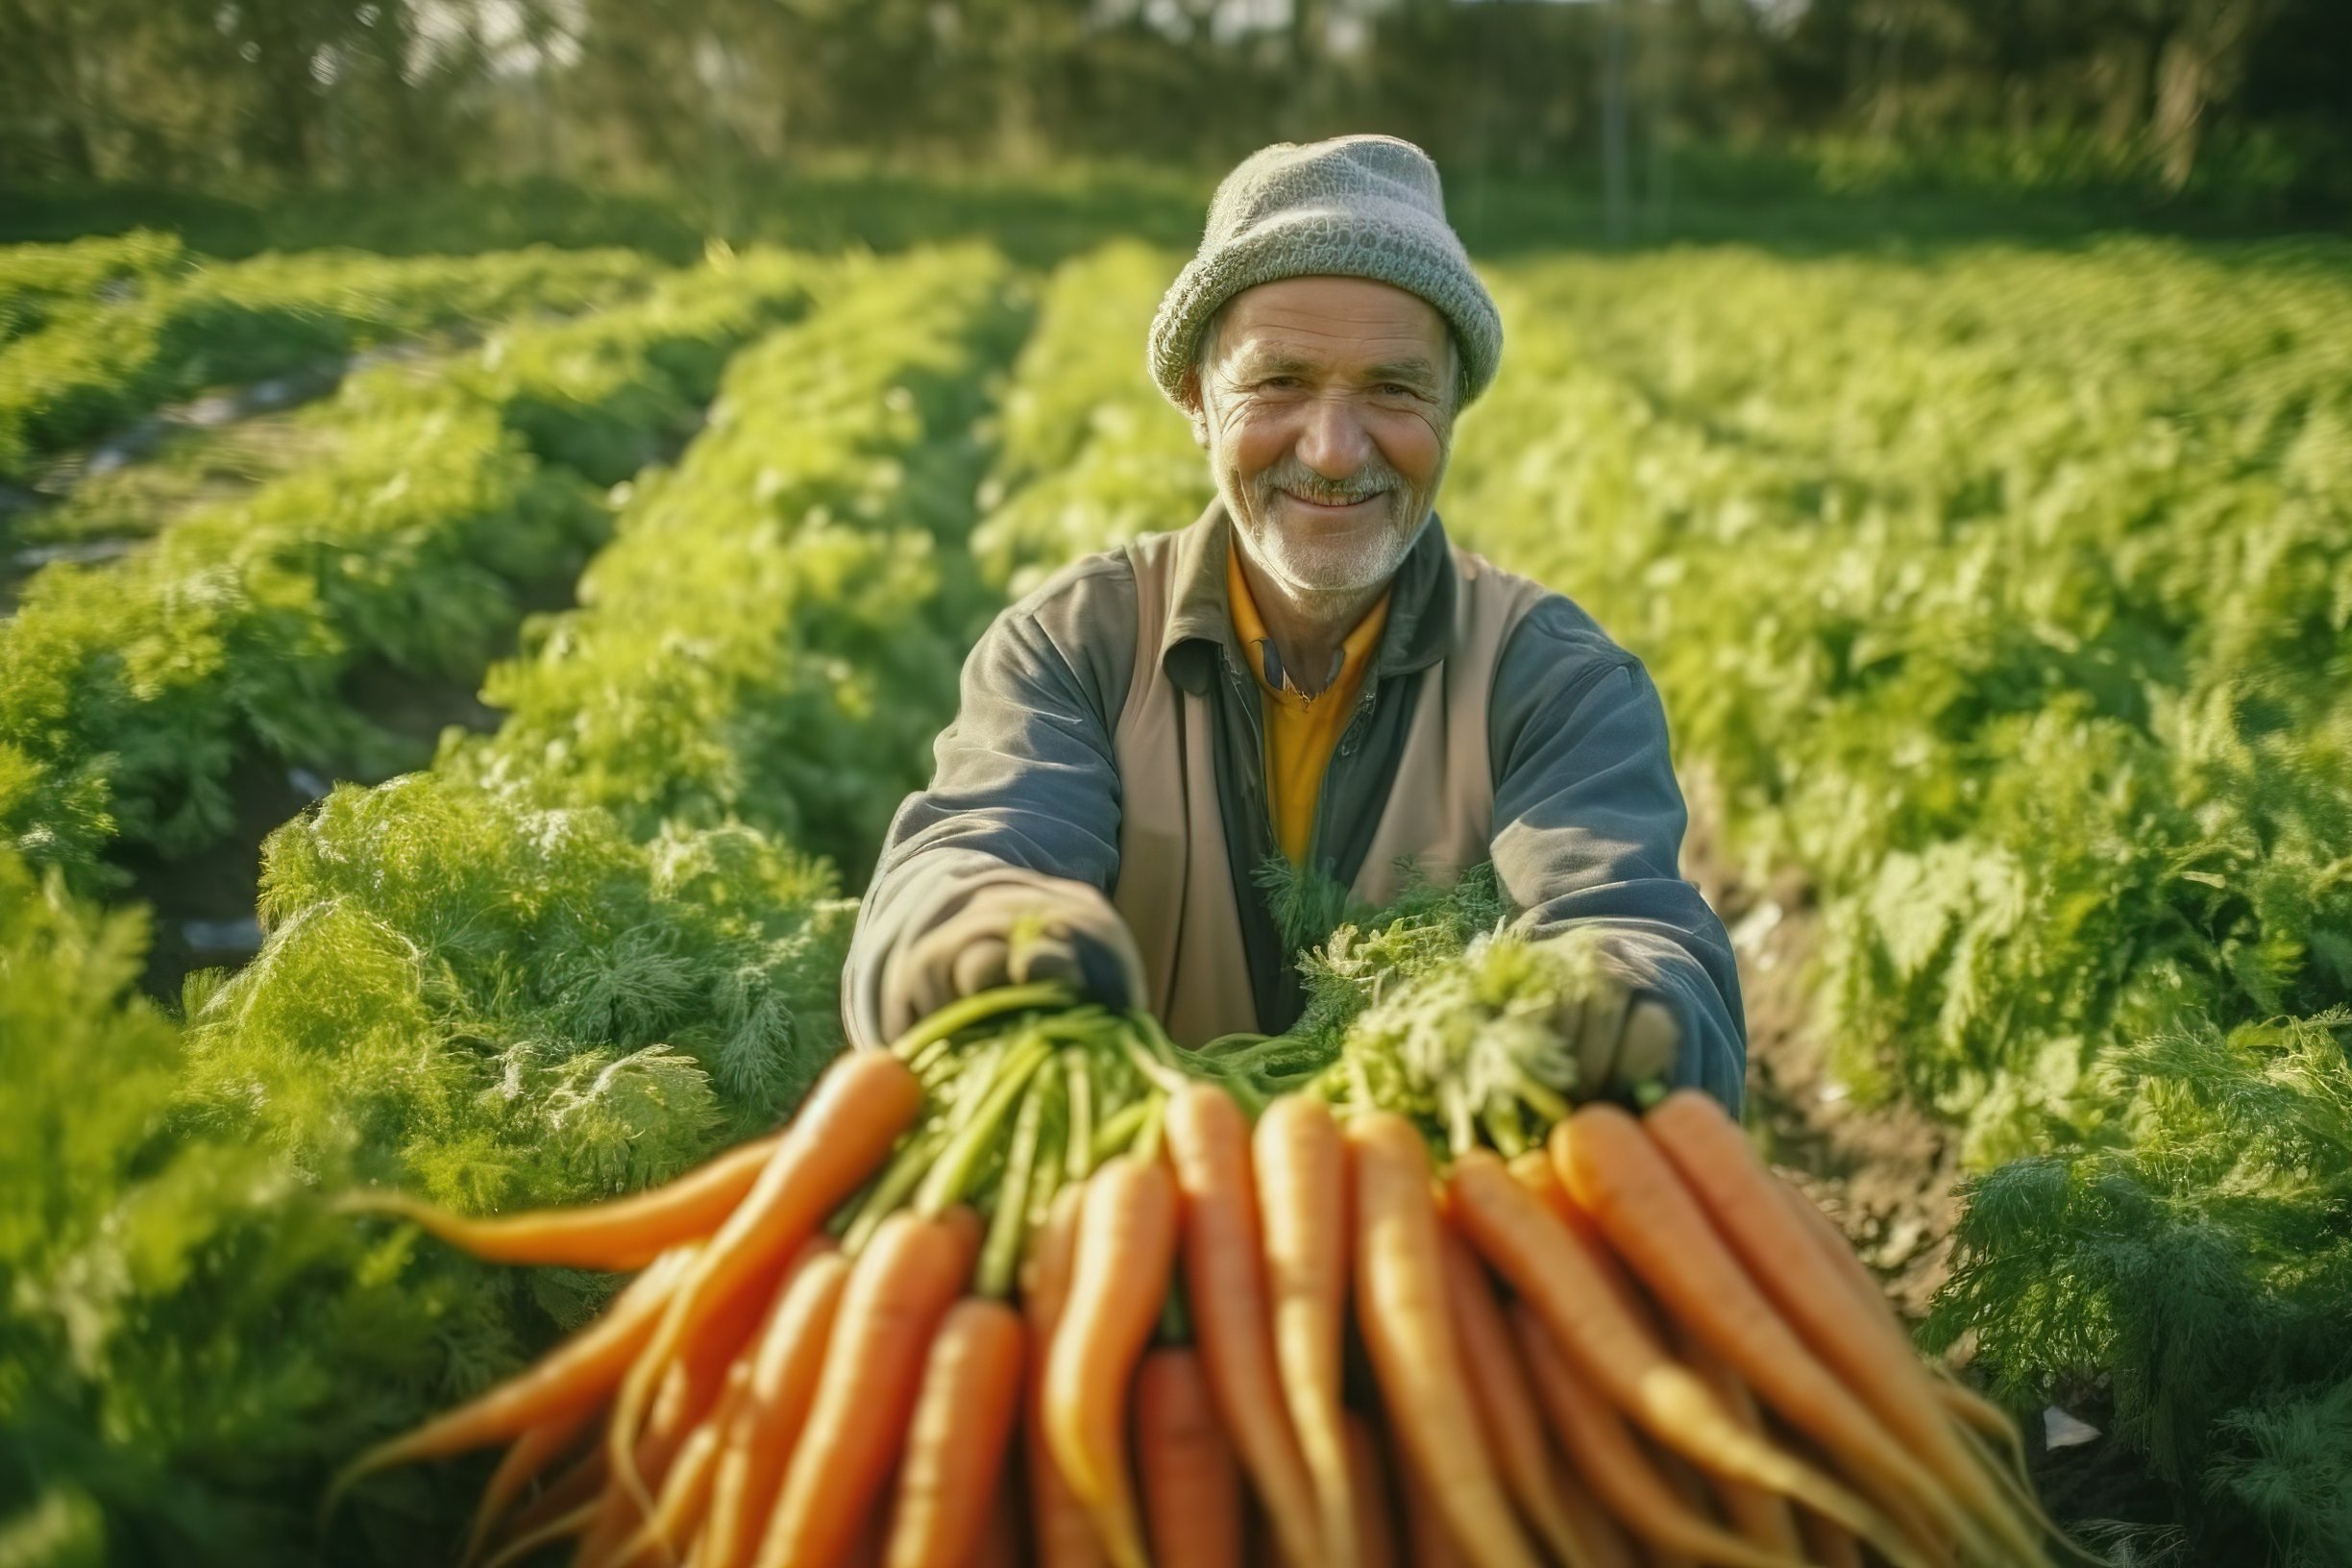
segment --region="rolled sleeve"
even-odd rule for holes
[[[883,984],[893,957],[989,884],[1042,876],[1087,883],[1109,894],[1116,887],[1119,793],[1112,732],[1132,668],[1136,618],[1134,577],[1123,556],[1109,555],[1077,563],[998,616],[967,659],[962,674],[958,716],[936,742],[933,782],[905,800],[893,821],[874,878],[862,904],[842,989],[844,1025],[853,1045],[883,1042]]]
[[[1644,669],[1564,599],[1539,602],[1514,633],[1499,670],[1489,727],[1496,781],[1494,860],[1503,890],[1522,913],[1521,929],[1539,939],[1582,927],[1605,933],[1605,950],[1626,983],[1667,1002],[1681,1028],[1676,1082],[1702,1088],[1736,1114],[1744,1092],[1746,1024],[1732,950],[1722,921],[1678,869],[1687,811],[1674,774],[1664,707]]]

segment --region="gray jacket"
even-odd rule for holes
[[[1672,770],[1663,706],[1643,667],[1566,598],[1542,599],[1508,638],[1496,674],[1488,724],[1494,800],[1493,858],[1502,887],[1531,937],[1600,926],[1623,979],[1672,1006],[1682,1028],[1677,1077],[1737,1109],[1744,1081],[1745,1025],[1733,955],[1723,923],[1678,870],[1687,814]],[[1112,740],[1137,654],[1137,586],[1127,556],[1115,551],[1081,558],[997,617],[965,663],[959,715],[937,742],[935,779],[898,810],[861,915],[844,995],[851,1040],[870,1043],[880,1037],[874,982],[891,951],[929,926],[955,888],[998,864],[1114,890],[1118,874],[1120,788]],[[1260,695],[1231,625],[1222,550],[1212,547],[1179,591],[1166,663],[1171,679],[1215,703],[1220,802],[1262,1029],[1276,1033],[1297,1017],[1299,977],[1251,872],[1276,852],[1263,790]],[[1354,715],[1329,766],[1312,830],[1310,863],[1344,885],[1356,878],[1397,766],[1423,674],[1454,644],[1454,566],[1440,523],[1433,518],[1395,576],[1386,626]]]

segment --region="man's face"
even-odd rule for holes
[[[1403,289],[1369,280],[1313,277],[1259,284],[1231,300],[1199,372],[1193,422],[1246,553],[1264,572],[1297,598],[1361,593],[1392,577],[1429,514],[1450,449],[1455,366],[1447,324],[1431,305]]]

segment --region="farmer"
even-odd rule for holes
[[[1687,815],[1672,770],[1661,700],[1641,665],[1569,600],[1453,546],[1433,509],[1461,409],[1494,379],[1503,343],[1499,313],[1444,217],[1438,172],[1420,149],[1395,138],[1362,135],[1261,150],[1229,174],[1213,200],[1201,248],[1165,294],[1149,335],[1149,369],[1207,453],[1218,497],[1192,525],[1079,560],[998,617],[963,667],[960,714],[936,744],[936,777],[898,811],[856,931],[843,994],[851,1040],[874,1045],[954,997],[1013,980],[1063,977],[1113,1006],[1146,1005],[1188,1046],[1233,1031],[1280,1032],[1299,1016],[1302,985],[1264,887],[1269,861],[1320,873],[1377,907],[1414,875],[1441,879],[1490,858],[1523,932],[1538,941],[1579,928],[1601,933],[1614,984],[1587,1004],[1578,1052],[1586,1087],[1671,1077],[1738,1105],[1746,1043],[1733,956],[1723,925],[1677,868]]]

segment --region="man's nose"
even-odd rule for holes
[[[1306,426],[1297,444],[1296,454],[1305,465],[1323,478],[1335,480],[1348,478],[1359,472],[1374,453],[1372,440],[1351,400],[1339,395],[1315,398],[1307,410]]]

